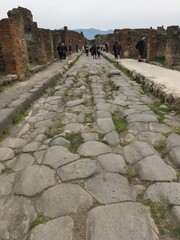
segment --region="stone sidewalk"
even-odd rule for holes
[[[103,51],[103,55],[110,60],[118,62],[122,68],[128,72],[132,77],[134,79],[139,83],[143,85],[144,89],[148,91],[153,92],[156,96],[161,97],[174,108],[180,111],[180,71],[173,70],[165,68],[151,64],[143,62],[138,62],[137,60],[131,59],[117,59],[115,60],[113,55],[109,53],[104,53]]]
[[[39,72],[34,74],[29,78],[22,81],[16,82],[12,85],[6,87],[5,90],[0,93],[0,133],[10,126],[12,122],[20,113],[28,108],[36,99],[40,97],[49,86],[53,85],[57,78],[63,75],[65,71],[67,71],[71,66],[78,58],[78,54],[74,53],[72,56],[68,56],[67,59],[62,62],[58,61],[54,62],[45,69]]]
[[[13,127],[9,133],[0,143],[0,239],[7,240],[98,240],[178,240],[180,236],[180,184],[179,180],[180,158],[180,122],[178,114],[163,103],[159,106],[161,114],[152,110],[158,99],[144,92],[139,84],[126,76],[111,63],[104,58],[96,59],[82,55],[68,71],[62,76],[57,78],[53,86],[44,94],[32,104],[25,119]]]

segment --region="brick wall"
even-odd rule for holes
[[[173,68],[175,66],[180,65],[180,30],[178,26],[169,26],[167,29],[167,36],[166,53],[166,59],[165,57],[167,67],[169,68]]]
[[[17,21],[9,19],[4,19],[0,21],[0,40],[2,48],[2,52],[5,72],[11,74],[18,74],[20,78],[24,76],[28,68],[28,64],[27,51],[26,45],[23,45],[23,42],[21,33],[22,21]]]

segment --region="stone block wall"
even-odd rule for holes
[[[167,29],[167,36],[166,53],[166,64],[168,68],[172,68],[176,66],[180,65],[180,28],[177,26],[169,26]]]
[[[109,48],[110,52],[113,52],[113,44],[115,40],[120,41],[123,51],[124,57],[134,57],[138,55],[137,49],[135,48],[136,42],[143,37],[147,37],[145,42],[146,47],[144,57],[145,58],[150,61],[154,61],[160,58],[164,58],[167,67],[179,70],[180,68],[180,30],[179,26],[169,26],[166,31],[163,26],[157,28],[157,30],[151,28],[149,29],[115,29],[113,34],[101,35],[97,35],[97,41],[101,40],[101,44],[104,44],[104,42],[108,41],[110,46]]]
[[[15,21],[11,19],[4,19],[0,21],[0,39],[2,50],[3,59],[4,67],[5,72],[11,74],[15,74],[19,75],[20,78],[24,77],[27,71],[28,67],[28,61],[27,48],[25,42],[23,41],[21,29],[22,29],[22,19],[18,19],[18,21]]]
[[[28,71],[30,63],[40,64],[44,64],[48,62],[54,61],[55,58],[58,58],[57,49],[56,49],[59,42],[63,42],[67,44],[67,45],[71,42],[73,42],[75,50],[75,42],[79,42],[82,46],[84,43],[84,37],[82,33],[77,33],[69,31],[67,27],[62,30],[57,30],[53,31],[48,29],[42,29],[38,28],[37,23],[33,21],[33,17],[31,11],[25,8],[19,7],[8,11],[8,18],[0,21],[0,72],[4,72],[7,74],[16,74],[20,76],[18,77],[23,77]],[[71,35],[71,39],[69,38],[69,34]]]

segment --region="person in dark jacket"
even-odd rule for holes
[[[60,42],[57,47],[57,51],[59,56],[60,61],[62,62],[63,56],[63,49],[64,49],[62,44]]]
[[[119,48],[118,41],[115,41],[113,45],[113,50],[115,59],[116,58],[118,58],[118,54]]]
[[[142,38],[142,39],[138,41],[136,45],[136,49],[138,50],[138,61],[141,62],[142,60],[145,48],[145,44],[144,40],[145,42],[145,37]]]

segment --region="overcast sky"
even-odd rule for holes
[[[165,28],[172,25],[180,25],[180,0],[46,0],[0,0],[0,19],[7,18],[7,12],[20,6],[29,9],[33,16],[33,21],[37,23],[39,28],[52,29],[59,29],[66,26],[71,30],[79,28],[94,28],[103,30],[129,28],[148,28],[152,27],[156,29],[159,26],[164,25]]]

